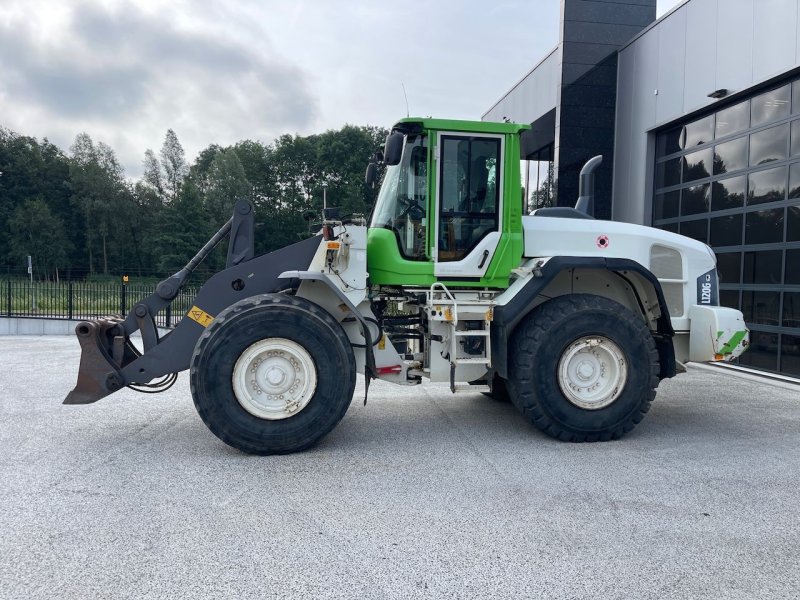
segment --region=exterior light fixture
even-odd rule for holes
[[[722,98],[728,95],[729,91],[728,89],[724,88],[720,88],[708,94],[707,96],[711,98],[718,99]]]

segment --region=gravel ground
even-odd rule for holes
[[[4,337],[0,345],[0,598],[252,597],[431,598],[796,598],[800,593],[800,474],[800,389],[699,367],[663,384],[647,419],[622,441],[580,446],[552,441],[524,422],[510,406],[473,393],[453,396],[441,385],[402,388],[375,382],[365,408],[362,384],[344,421],[312,451],[283,457],[251,457],[230,449],[210,434],[195,413],[184,373],[170,392],[148,397],[126,390],[90,406],[65,406],[60,403],[73,384],[80,354],[74,338]]]

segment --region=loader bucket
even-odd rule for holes
[[[76,327],[76,333],[82,350],[77,384],[64,400],[64,404],[86,404],[94,402],[117,390],[121,387],[121,380],[118,371],[114,366],[113,357],[108,354],[108,343],[109,331],[118,327],[122,319],[102,319],[94,322],[84,321],[79,323]]]

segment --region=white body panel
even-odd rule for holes
[[[671,322],[676,334],[673,342],[678,362],[730,360],[740,355],[748,344],[749,338],[742,313],[735,309],[698,304],[706,299],[710,278],[709,273],[716,268],[716,257],[708,246],[691,238],[649,227],[618,222],[584,219],[525,216],[523,220],[524,240],[524,256],[529,258],[520,270],[521,278],[497,298],[497,304],[505,304],[517,294],[532,276],[531,268],[545,264],[552,257],[563,256],[619,258],[630,259],[652,272],[661,284],[670,313]],[[623,298],[627,290],[592,283],[589,269],[578,273],[577,269],[571,280],[556,282],[555,293],[593,293],[593,286],[600,294],[616,299]],[[643,298],[651,325],[658,312],[651,299]],[[642,291],[633,279],[641,297]],[[621,302],[629,306],[635,306],[628,302]]]
[[[739,356],[744,352],[747,344],[747,329],[740,311],[729,308],[714,306],[695,306],[690,309],[691,324],[689,357],[691,361],[702,362],[718,360],[730,360]]]
[[[632,260],[651,271],[651,251],[654,245],[674,249],[681,255],[680,278],[662,278],[656,273],[667,298],[673,327],[677,332],[690,330],[689,308],[697,303],[696,279],[716,267],[716,259],[711,249],[701,242],[673,233],[649,227],[618,222],[587,219],[559,218],[526,216],[522,218],[524,234],[524,257],[547,257],[562,256],[624,258]],[[682,293],[682,301],[675,298],[675,293]]]
[[[704,272],[714,267],[716,262],[710,249],[704,244],[690,238],[655,228],[619,222],[590,219],[522,216],[524,236],[524,257],[576,256],[629,258],[645,266],[649,264],[650,249],[653,243],[680,249],[684,257],[684,267],[687,260],[698,261],[703,264],[692,264],[692,269]],[[600,240],[605,235],[608,243],[601,245]]]
[[[367,236],[367,227],[363,226],[348,225],[335,228],[335,234],[339,235],[338,239],[333,242],[322,241],[309,266],[307,271],[321,274],[340,290],[354,306],[358,306],[366,296],[367,258],[366,252]],[[331,244],[339,247],[330,249]],[[284,272],[281,277],[290,276]]]
[[[460,261],[444,262],[436,262],[434,268],[434,272],[437,277],[465,277],[470,278],[483,276],[490,265],[500,239],[500,233],[496,231],[486,235],[466,257]],[[489,254],[484,258],[483,253],[488,250]]]
[[[335,234],[339,236],[335,241],[330,242],[323,240],[306,272],[325,280],[302,279],[297,295],[313,302],[323,308],[341,323],[352,344],[358,372],[364,372],[365,359],[364,340],[360,325],[346,303],[332,291],[330,286],[338,289],[356,309],[360,316],[369,322],[375,319],[367,299],[366,283],[367,279],[366,256],[367,228],[363,226],[349,225],[335,228]],[[386,337],[382,340],[372,339],[375,365],[381,378],[398,383],[409,383],[405,374],[407,368],[399,354]],[[301,276],[301,272],[285,272],[280,277],[288,278]],[[373,339],[377,334],[377,326],[369,329]]]

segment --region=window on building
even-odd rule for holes
[[[520,172],[522,180],[523,195],[522,200],[523,204],[522,213],[527,214],[539,208],[555,206],[555,177],[553,153],[553,146],[549,145],[521,160]]]

